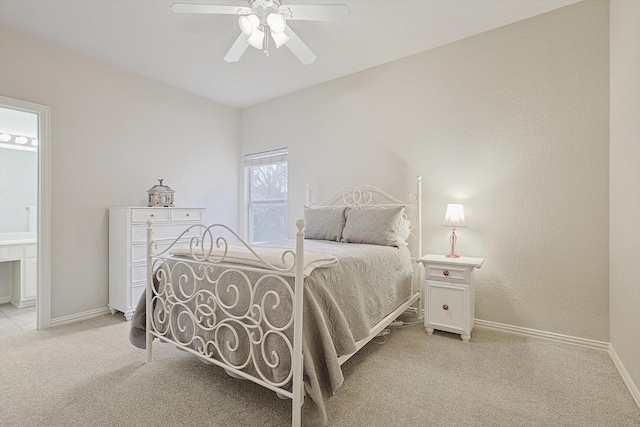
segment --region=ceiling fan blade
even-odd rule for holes
[[[298,36],[288,25],[284,32],[290,38],[285,45],[289,48],[294,55],[300,60],[303,65],[308,65],[314,62],[317,58],[316,56],[302,40]]]
[[[174,3],[171,7],[172,11],[179,13],[194,13],[217,14],[244,15],[249,14],[252,12],[249,7],[222,5],[199,4],[181,3]]]
[[[229,50],[225,56],[224,60],[231,63],[236,62],[240,59],[248,47],[249,45],[246,36],[242,33],[241,33]]]
[[[325,5],[284,5],[280,6],[279,11],[287,20],[292,20],[330,21],[343,22],[348,20],[351,13],[347,5],[342,4],[329,4]]]

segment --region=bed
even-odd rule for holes
[[[252,246],[247,244],[230,228],[222,224],[190,226],[171,246],[158,250],[153,240],[153,223],[149,220],[147,231],[147,287],[136,308],[130,330],[131,343],[146,350],[147,362],[152,362],[154,339],[169,343],[200,358],[205,362],[222,367],[231,376],[252,381],[275,392],[279,397],[292,400],[292,426],[326,425],[327,421],[323,400],[337,392],[343,381],[341,365],[405,311],[417,305],[420,294],[421,266],[416,260],[421,256],[421,178],[417,177],[417,191],[404,200],[395,198],[373,186],[344,187],[322,202],[316,203],[307,187],[303,218],[296,221],[297,232],[294,240]],[[187,248],[176,243],[185,236],[192,236]],[[153,307],[153,315],[147,315],[149,307]]]

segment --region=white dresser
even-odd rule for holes
[[[123,312],[127,320],[131,320],[135,308],[145,288],[146,282],[146,244],[147,220],[153,219],[154,239],[158,244],[158,249],[169,246],[189,225],[198,224],[203,224],[205,219],[205,208],[143,207],[116,207],[109,209],[109,307],[113,315],[117,311]],[[184,241],[189,241],[187,236]]]

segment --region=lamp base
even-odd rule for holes
[[[448,258],[459,258],[460,256],[454,252],[453,251],[451,252],[445,256]]]

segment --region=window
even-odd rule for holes
[[[247,238],[250,243],[261,243],[287,239],[287,209],[288,177],[287,148],[249,155],[245,155],[245,173],[247,185],[247,199],[246,212],[248,229]]]

